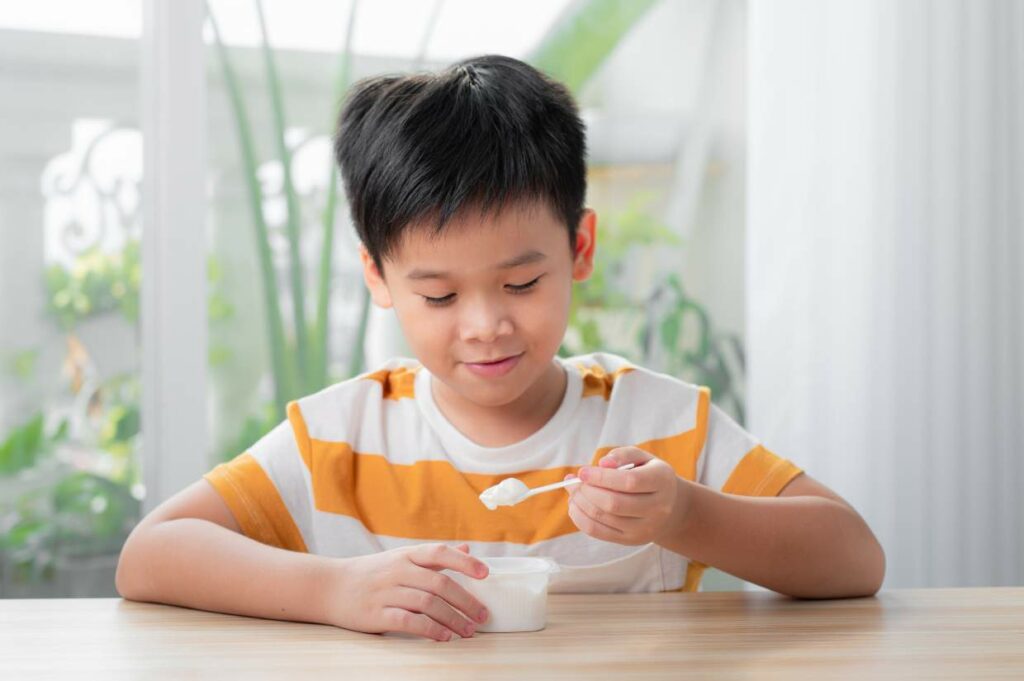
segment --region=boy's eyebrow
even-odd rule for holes
[[[509,269],[532,263],[538,262],[545,259],[546,255],[536,250],[529,250],[495,266],[495,269]],[[414,269],[406,275],[407,279],[415,280],[434,279],[441,279],[449,276],[449,272]]]

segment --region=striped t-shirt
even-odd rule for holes
[[[376,371],[334,385],[288,404],[288,417],[248,451],[204,475],[223,498],[247,537],[285,549],[336,557],[353,557],[423,542],[468,543],[475,556],[545,556],[555,559],[562,570],[552,576],[551,592],[641,592],[698,589],[703,566],[655,544],[627,546],[595,539],[578,530],[568,514],[568,496],[563,492],[542,493],[511,507],[488,510],[478,498],[482,491],[513,475],[531,487],[557,482],[584,465],[593,465],[611,449],[631,444],[669,462],[679,476],[731,494],[774,496],[801,470],[770,452],[710,401],[709,390],[634,365],[616,355],[598,353],[557,360],[568,374],[565,394],[558,410],[543,427],[522,441],[503,447],[481,447],[457,430],[440,411],[431,394],[432,375],[416,359],[393,359]]]

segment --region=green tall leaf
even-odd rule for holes
[[[283,183],[287,209],[286,231],[288,240],[290,284],[296,341],[294,349],[300,392],[308,392],[318,387],[310,374],[309,359],[309,349],[305,316],[305,302],[300,243],[300,230],[301,214],[291,175],[291,154],[287,147],[284,101],[273,52],[270,46],[261,0],[254,0],[261,33],[261,51],[263,55],[270,98],[275,142],[282,167]]]
[[[323,229],[323,239],[318,276],[317,313],[313,336],[315,344],[315,376],[325,385],[328,380],[327,370],[329,346],[329,311],[330,285],[339,180],[338,167],[331,156],[326,200],[322,217]],[[351,76],[351,46],[354,33],[356,12],[359,4],[358,0],[353,0],[350,8],[344,45],[340,57],[335,85],[333,102],[339,106],[350,84]],[[357,340],[361,359],[362,330]],[[368,292],[364,290],[364,305]],[[364,328],[361,322],[358,327]]]
[[[575,0],[558,19],[526,60],[537,68],[565,84],[574,92],[579,92],[624,37],[658,0]]]
[[[242,159],[242,167],[247,189],[262,277],[265,311],[274,380],[275,405],[279,414],[283,418],[287,401],[297,393],[292,357],[287,351],[282,317],[278,300],[278,287],[270,250],[268,229],[262,212],[262,195],[257,176],[257,164],[252,132],[238,80],[212,10],[207,3],[207,9],[236,127]]]

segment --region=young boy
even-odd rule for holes
[[[585,130],[567,90],[523,62],[490,55],[458,63],[439,74],[372,78],[357,84],[340,117],[335,150],[359,237],[365,280],[376,305],[394,309],[416,360],[402,359],[289,404],[287,419],[252,447],[161,505],[139,524],[123,548],[116,587],[127,598],[261,617],[326,623],[364,632],[402,631],[439,640],[471,635],[488,614],[444,569],[482,579],[487,567],[474,556],[549,555],[562,566],[551,591],[696,591],[705,564],[785,594],[811,598],[869,595],[878,591],[884,574],[884,553],[867,525],[843,499],[764,447],[711,403],[708,391],[604,353],[566,359],[555,356],[566,330],[572,285],[592,272],[597,215],[585,206]],[[532,487],[562,480],[578,474],[581,484],[490,512],[477,498],[483,490],[513,475]]]

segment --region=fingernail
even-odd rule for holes
[[[465,627],[465,636],[468,637],[472,637],[475,631],[475,626],[471,624]]]
[[[444,633],[441,640],[447,642],[451,640],[454,633],[449,631]]]
[[[477,619],[480,623],[486,622],[488,617],[488,612],[486,608],[481,610],[478,614]]]
[[[589,478],[590,474],[589,469],[585,468],[581,468],[578,476],[582,481],[586,482]]]

